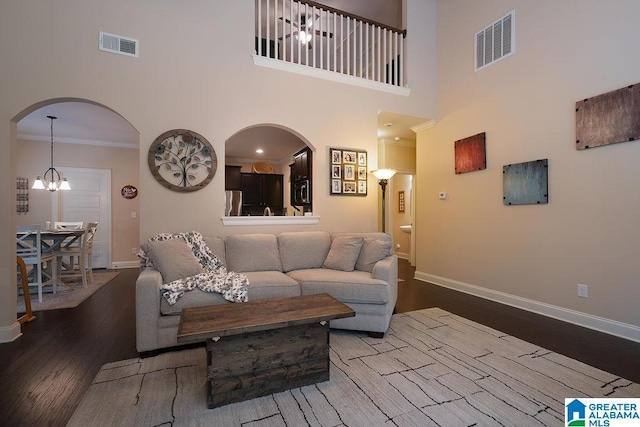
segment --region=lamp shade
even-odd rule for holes
[[[392,169],[379,169],[377,170],[372,171],[372,172],[375,177],[380,180],[386,179],[390,179],[397,171]]]
[[[34,182],[32,189],[46,189],[43,178],[40,176],[38,176]]]

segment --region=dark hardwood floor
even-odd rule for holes
[[[23,325],[23,336],[12,343],[0,344],[0,425],[48,425],[52,426],[65,425],[101,366],[106,363],[139,356],[135,348],[135,281],[138,269],[120,270],[119,275],[76,308],[38,312],[36,321]],[[399,277],[405,280],[399,284],[399,297],[395,312],[404,312],[430,307],[437,307],[486,325],[636,382],[640,382],[640,344],[572,325],[413,279],[415,271],[404,259],[399,262]]]

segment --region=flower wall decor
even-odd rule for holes
[[[201,135],[193,131],[182,129],[176,129],[165,132],[156,138],[149,149],[148,158],[148,165],[153,176],[160,184],[173,191],[184,192],[196,191],[205,187],[214,177],[217,167],[217,156],[211,144]]]

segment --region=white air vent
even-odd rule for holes
[[[515,53],[515,9],[511,12],[475,34],[475,71],[479,70],[497,61]]]
[[[99,45],[99,50],[123,55],[137,57],[139,56],[139,41],[135,39],[130,38],[104,32],[100,32]]]

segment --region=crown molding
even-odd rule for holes
[[[75,138],[57,138],[56,136],[55,143],[61,143],[96,146],[120,148],[139,149],[139,144],[126,143],[110,141],[94,140]],[[50,142],[50,138],[39,135],[18,134],[16,139],[23,140],[28,140],[37,141]]]
[[[428,129],[433,127],[437,124],[437,120],[429,120],[427,121],[410,128],[413,132],[417,133]]]

